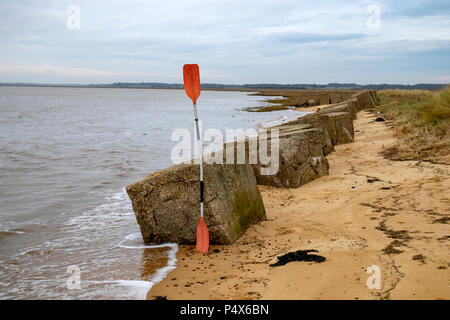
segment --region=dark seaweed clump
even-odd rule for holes
[[[313,262],[320,263],[325,262],[326,258],[322,256],[314,254],[308,254],[311,252],[318,252],[317,250],[313,249],[309,250],[299,250],[294,252],[290,252],[284,255],[280,256],[277,257],[278,261],[275,263],[269,265],[272,267],[282,266],[290,262],[296,261],[300,261]]]

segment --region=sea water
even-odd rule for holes
[[[47,87],[0,87],[0,299],[144,299],[152,285],[162,280],[170,270],[176,267],[177,244],[144,245],[125,187],[151,173],[171,166],[171,150],[177,142],[171,141],[171,133],[178,128],[185,128],[193,133],[193,106],[183,90],[93,88]],[[222,130],[234,128],[250,129],[284,122],[302,113],[292,110],[256,113],[242,111],[246,107],[264,105],[263,97],[251,95],[247,92],[217,91],[203,91],[198,101],[198,113],[204,129],[215,128]],[[80,285],[73,287],[75,277]]]

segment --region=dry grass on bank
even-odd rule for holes
[[[389,119],[393,120],[400,142],[397,146],[388,149],[384,151],[384,155],[390,159],[399,160],[419,160],[450,164],[450,87],[438,91],[414,90],[384,90],[378,92],[379,104],[377,110],[383,113]]]
[[[284,92],[272,91],[274,92],[261,92],[253,95],[272,96],[280,95],[280,98],[270,99],[264,100],[272,105],[265,106],[259,106],[244,108],[243,111],[254,112],[266,112],[282,110],[298,107],[299,104],[302,103],[300,98],[294,94],[297,92],[293,91],[288,93]]]
[[[306,108],[312,106],[331,103],[331,99],[336,102],[340,102],[350,98],[352,94],[358,92],[358,90],[314,90],[292,89],[285,90],[281,89],[265,89],[250,95],[277,97],[275,98],[267,98],[265,101],[271,104],[267,106],[257,106],[242,109],[245,111],[252,112],[266,112],[299,108]],[[323,94],[328,96],[326,103],[320,101]],[[311,104],[307,101],[312,99],[315,103]]]

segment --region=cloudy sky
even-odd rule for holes
[[[86,83],[137,82],[182,82],[182,65],[186,63],[199,63],[203,82],[232,83],[309,83],[354,82],[363,84],[376,83],[450,83],[450,1],[320,1],[305,1],[181,0],[177,1],[125,0],[121,1],[105,0],[90,1],[76,0],[13,0],[0,2],[0,82]]]

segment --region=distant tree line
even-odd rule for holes
[[[206,83],[202,83],[202,88],[208,89],[297,89],[314,90],[327,89],[329,90],[336,89],[357,90],[366,89],[382,90],[387,89],[398,89],[411,90],[415,89],[426,90],[437,90],[445,87],[449,84],[434,84],[428,83],[410,85],[394,84],[374,84],[362,85],[354,83],[339,83],[317,84],[271,84],[267,83],[255,84],[228,84]],[[78,84],[68,84],[64,85],[58,84],[21,83],[0,83],[0,86],[23,86],[76,87],[92,87],[127,88],[171,88],[182,89],[184,84],[174,83],[148,82],[131,83],[129,82],[116,82],[111,84],[90,84],[86,85]]]
[[[309,90],[322,89],[345,89],[349,90],[371,89],[377,90],[392,89],[400,89],[411,90],[415,89],[428,90],[438,90],[448,85],[442,84],[416,84],[412,85],[392,84],[374,84],[362,85],[354,83],[339,83],[317,84],[264,84],[266,83],[258,84],[241,84],[243,85],[231,84],[202,83],[202,88],[217,88],[230,89],[234,88],[255,89],[305,89]],[[117,87],[136,87],[159,88],[183,88],[183,84],[171,83],[150,83],[143,82],[139,83],[114,83],[110,86]]]

